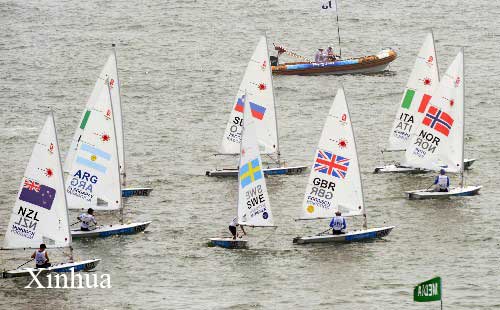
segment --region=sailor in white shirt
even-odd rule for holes
[[[51,266],[50,262],[49,264],[49,259],[45,244],[40,244],[40,245],[39,249],[34,252],[31,257],[31,258],[35,259],[36,267],[37,268],[47,268]]]
[[[238,218],[236,217],[234,217],[232,221],[231,221],[229,225],[229,229],[231,233],[233,236],[233,240],[235,240],[237,235],[237,226],[240,226],[241,229],[244,235],[246,235],[246,233],[244,230],[243,226],[241,226],[238,223]],[[242,237],[241,235],[240,238]]]
[[[325,55],[322,48],[319,48],[315,55],[315,61],[316,63],[320,63],[324,62],[325,56]]]
[[[81,220],[81,228],[80,226],[81,231],[90,231],[90,226],[93,224],[95,227],[97,224],[97,222],[93,214],[94,214],[94,210],[91,208],[89,208],[87,212],[88,213],[83,213],[78,216],[77,218],[80,222]]]

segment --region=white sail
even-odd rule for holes
[[[440,170],[444,165],[450,172],[458,172],[463,171],[463,162],[464,98],[463,53],[460,51],[446,72],[428,105],[425,115],[415,132],[405,154],[406,164],[410,166],[434,170]]]
[[[67,247],[71,244],[64,184],[64,178],[61,165],[59,149],[53,117],[50,113],[34,147],[22,180],[15,205],[12,211],[4,242],[4,248],[8,249],[23,248],[38,248],[41,243],[45,243],[49,247]]]
[[[85,209],[90,207],[100,210],[115,210],[121,208],[121,191],[119,170],[118,165],[117,142],[114,121],[114,114],[110,99],[110,92],[106,81],[101,80],[97,87],[95,103],[89,111],[86,118],[76,152],[66,181],[68,205],[70,209]],[[102,205],[101,200],[107,202],[107,205]]]
[[[437,61],[434,43],[433,34],[429,32],[421,48],[416,60],[408,81],[397,113],[390,133],[388,150],[406,150],[411,138],[423,116],[430,99],[439,82],[439,77]]]
[[[113,52],[109,57],[97,80],[94,88],[83,111],[79,124],[76,130],[64,163],[64,171],[69,172],[71,164],[73,163],[82,133],[85,127],[92,108],[97,102],[104,81],[109,78],[110,89],[116,127],[117,141],[119,155],[120,173],[125,175],[124,143],[121,106],[120,93],[120,83],[118,77],[115,54]]]
[[[249,102],[253,118],[258,122],[257,131],[257,137],[261,153],[266,154],[270,154],[279,153],[278,146],[278,139],[274,97],[272,83],[272,77],[267,46],[267,40],[262,36],[248,64],[245,74],[238,90],[226,129],[223,138],[220,150],[221,154],[238,154],[240,150],[241,134],[243,122],[243,105],[245,90],[252,99]]]
[[[336,210],[340,210],[344,216],[360,215],[364,213],[364,206],[361,179],[354,136],[344,91],[341,87],[337,93],[323,129],[312,167],[303,202],[301,219],[309,219],[333,217]]]
[[[241,225],[256,226],[273,226],[273,218],[270,206],[270,203],[265,181],[259,149],[257,143],[256,130],[259,125],[258,121],[252,116],[247,99],[243,100],[244,112],[244,126],[242,134],[238,180],[239,182],[238,221]],[[252,101],[252,97],[248,95],[248,99]]]

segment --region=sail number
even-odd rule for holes
[[[313,183],[314,186],[312,187],[310,195],[315,195],[315,196],[327,199],[332,199],[333,195],[333,191],[335,190],[335,183],[324,180],[320,178],[314,178]]]

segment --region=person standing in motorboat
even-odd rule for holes
[[[440,175],[436,176],[434,183],[436,192],[449,192],[450,181],[449,177],[445,175],[445,170],[443,169],[440,170]]]
[[[329,226],[332,228],[332,234],[335,235],[345,234],[347,226],[345,218],[341,216],[341,212],[340,211],[336,211],[334,216],[331,221]]]
[[[243,227],[244,226],[239,225],[238,222],[238,218],[236,217],[234,217],[232,221],[231,221],[229,225],[229,229],[233,237],[233,240],[235,240],[237,236],[237,226],[240,226],[241,230],[245,236],[246,234],[246,233]],[[241,236],[240,237],[241,239]]]
[[[31,257],[31,258],[35,259],[36,268],[47,268],[51,266],[46,248],[46,244],[41,243],[39,249],[34,252]]]
[[[78,216],[77,218],[81,223],[80,231],[90,231],[90,226],[92,223],[95,227],[97,224],[97,222],[94,216],[94,210],[91,208],[89,208],[87,212],[88,213],[83,213]]]
[[[315,62],[317,63],[321,63],[325,61],[325,54],[323,48],[319,48],[315,55]]]

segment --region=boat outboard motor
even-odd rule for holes
[[[277,66],[278,64],[278,57],[276,56],[270,56],[270,60],[271,66]]]

